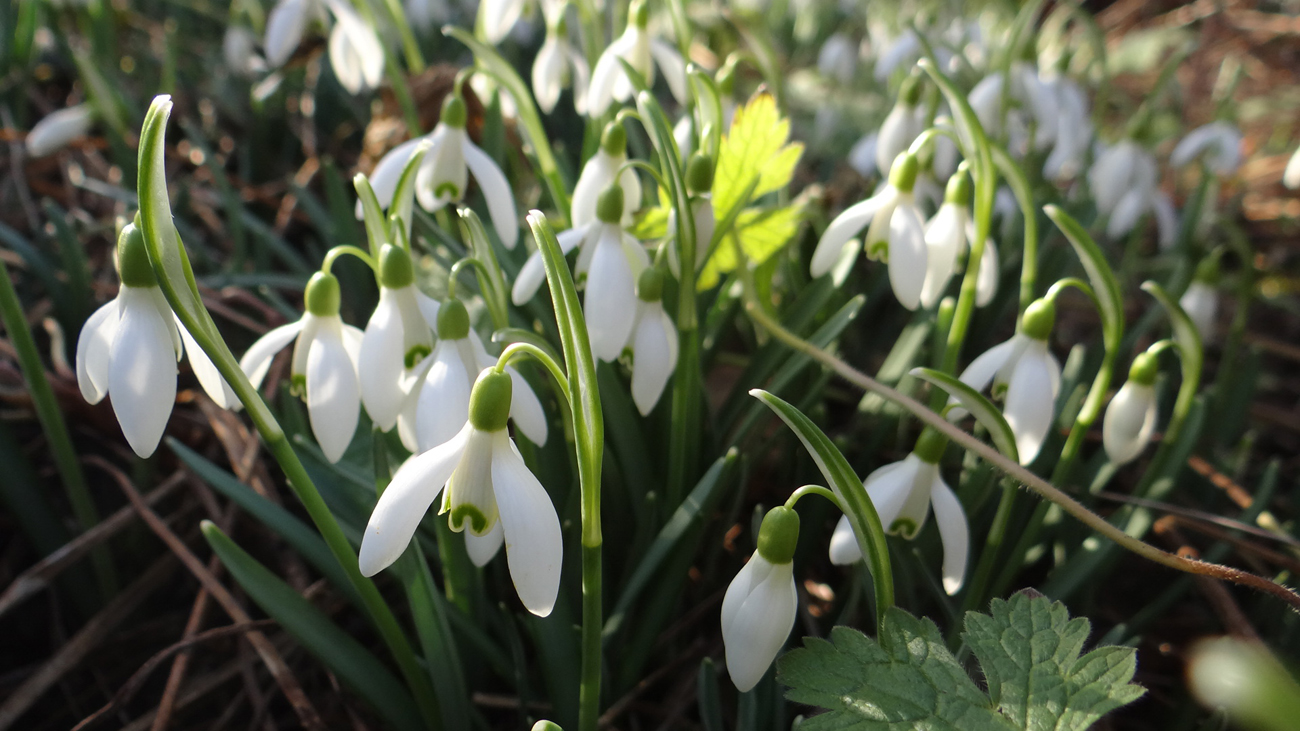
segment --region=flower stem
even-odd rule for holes
[[[831,502],[838,508],[843,509],[840,501],[833,491],[823,486],[810,484],[802,486],[794,491],[784,504],[786,508],[793,509],[799,500],[808,495],[819,495],[825,498]]]
[[[321,266],[321,271],[327,272],[331,272],[333,265],[338,258],[344,255],[352,255],[366,263],[377,275],[378,273],[378,267],[377,263],[370,253],[354,245],[339,245],[332,248],[326,253]]]

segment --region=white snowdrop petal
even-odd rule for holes
[[[1286,188],[1294,190],[1300,187],[1300,147],[1291,156],[1283,172],[1282,181]]]
[[[1180,300],[1180,305],[1195,325],[1204,342],[1209,342],[1213,336],[1217,310],[1218,296],[1214,287],[1203,282],[1193,280]]]
[[[587,281],[584,309],[593,355],[604,361],[615,361],[627,342],[633,325],[635,297],[633,271],[618,236],[619,229],[606,230],[595,244]]]
[[[513,389],[510,416],[518,430],[533,443],[540,446],[545,445],[548,437],[548,424],[542,405],[532,387],[514,367],[507,367],[506,372],[512,379]]]
[[[634,357],[631,384],[631,390],[634,402],[642,415],[648,415],[660,398],[673,370],[672,356],[675,352],[671,344],[676,338],[676,330],[665,330],[661,303],[637,303],[642,312],[634,332],[633,345]]]
[[[451,440],[431,450],[409,458],[397,471],[376,504],[364,533],[359,555],[359,569],[364,576],[372,576],[395,561],[403,553],[428,509],[441,492],[456,466],[466,445],[471,427],[467,426]]]
[[[465,154],[466,133],[464,129],[448,127],[440,122],[432,134],[432,143],[417,174],[416,183],[416,198],[422,208],[430,212],[440,210],[450,201],[464,195],[468,180],[468,172]]]
[[[863,556],[855,534],[846,515],[842,515],[835,527],[829,544],[829,555],[831,562],[835,565],[849,565],[862,560]]]
[[[58,110],[46,116],[35,124],[25,139],[25,150],[30,157],[40,157],[48,155],[60,149],[73,140],[88,133],[93,122],[95,113],[93,105],[86,103]]]
[[[554,110],[560,96],[563,84],[563,77],[566,65],[566,59],[559,42],[553,34],[548,33],[546,40],[538,51],[533,64],[531,74],[534,95],[541,111],[548,114]]]
[[[304,320],[299,320],[273,329],[255,341],[240,361],[240,366],[255,388],[259,387],[269,370],[273,357],[297,337],[304,327]]]
[[[484,4],[483,12],[479,15],[483,21],[484,34],[489,42],[496,45],[505,39],[517,22],[521,15],[525,4],[524,0],[483,0]]]
[[[155,451],[164,431],[175,401],[177,377],[175,354],[167,324],[144,289],[124,286],[120,294],[121,318],[109,353],[108,390],[112,406],[126,438],[135,453],[143,459]]]
[[[494,161],[476,145],[467,139],[463,143],[464,162],[473,174],[481,189],[487,204],[490,218],[503,244],[509,249],[513,249],[517,244],[519,231],[518,218],[512,191],[504,174]]]
[[[1148,191],[1137,189],[1133,189],[1123,195],[1116,204],[1111,214],[1107,226],[1107,236],[1112,239],[1119,239],[1134,229],[1141,217],[1151,207]]]
[[[465,539],[467,551],[471,560],[476,567],[483,567],[498,553],[504,543],[504,533],[501,521],[497,520],[486,534],[482,536],[475,535],[471,529],[463,532]]]
[[[863,177],[872,177],[880,168],[876,160],[876,152],[879,142],[878,133],[872,131],[859,139],[850,150],[847,157],[848,164]]]
[[[890,218],[889,249],[889,275],[892,288],[899,302],[909,310],[915,310],[919,304],[927,272],[927,248],[924,235],[924,225],[916,205],[898,205]]]
[[[96,310],[84,324],[78,338],[75,362],[78,384],[84,399],[92,405],[101,401],[108,391],[111,347],[117,332],[120,315],[120,298],[115,298]]]
[[[773,566],[759,555],[755,554],[745,563],[729,585],[724,595],[720,616],[720,622],[724,635],[729,632],[738,611],[755,586],[763,581],[772,570]]]
[[[653,39],[649,43],[649,51],[662,74],[674,98],[681,104],[685,104],[689,98],[685,66],[683,59],[678,50],[661,40]]]
[[[355,367],[344,345],[341,330],[327,325],[322,328],[308,350],[306,369],[306,399],[310,424],[325,457],[333,464],[339,460],[351,442],[359,419],[360,396]]]
[[[1049,362],[1045,344],[1035,343],[1021,356],[1009,381],[1004,410],[1004,416],[1015,437],[1021,465],[1027,465],[1031,463],[1037,455],[1053,424],[1055,403],[1053,391],[1052,363]]]
[[[845,244],[871,222],[886,201],[886,195],[878,194],[851,206],[839,214],[829,225],[818,242],[813,254],[809,271],[813,277],[820,277],[831,269],[838,259]]]
[[[891,110],[882,123],[876,143],[875,156],[875,163],[878,169],[887,170],[892,166],[896,157],[908,148],[915,137],[912,121],[914,108],[899,101]]]
[[[864,481],[864,485],[885,531],[889,532],[902,512],[909,496],[915,485],[917,472],[921,465],[920,461],[914,454],[910,454],[903,460],[888,464],[874,470]]]
[[[1177,242],[1179,223],[1177,213],[1172,200],[1165,193],[1157,191],[1151,198],[1150,204],[1157,223],[1158,243],[1161,250],[1166,251],[1172,248]]]
[[[414,294],[415,301],[419,312],[426,325],[431,332],[436,332],[438,315],[440,311],[441,306],[439,302],[415,289]]]
[[[405,368],[404,357],[404,324],[392,289],[384,287],[380,291],[379,301],[365,329],[358,361],[361,400],[372,420],[383,430],[390,430],[396,423],[404,397],[400,383]]]
[[[924,240],[927,247],[925,278],[920,297],[920,304],[927,309],[934,306],[942,296],[954,271],[957,259],[965,244],[965,223],[962,209],[956,204],[944,203],[925,227]]]
[[[268,16],[263,44],[266,54],[266,60],[271,68],[277,68],[283,65],[298,47],[304,32],[310,7],[308,0],[280,0]]]
[[[461,430],[468,418],[471,376],[454,342],[441,340],[433,353],[434,361],[418,391],[415,420],[417,442],[421,450],[426,450],[446,441]]]
[[[221,408],[230,408],[239,401],[233,390],[212,361],[177,318],[175,323],[183,343],[183,347],[191,368],[205,393]]]
[[[575,111],[580,115],[585,115],[587,111],[587,96],[590,85],[590,79],[591,73],[586,58],[579,52],[566,43],[564,49],[566,56],[570,62],[573,74],[572,85]]]
[[[612,156],[600,147],[584,165],[574,189],[571,201],[572,221],[573,230],[578,230],[597,220],[596,211],[599,196],[611,185],[619,167],[627,160],[625,155]],[[628,191],[625,186],[625,209],[628,203]],[[626,182],[624,178],[620,178],[620,182]]]
[[[383,49],[374,31],[354,9],[341,0],[327,0],[327,4],[336,21],[330,33],[328,47],[331,66],[340,83],[349,93],[354,94],[377,87],[382,78],[384,62]]]
[[[592,72],[589,89],[586,97],[589,117],[598,118],[606,112],[613,101],[613,92],[617,79],[623,75],[623,70],[618,60],[619,52],[618,48],[622,38],[607,47],[598,59],[595,67]]]
[[[1126,463],[1137,457],[1149,442],[1153,432],[1157,413],[1155,394],[1152,386],[1137,384],[1130,380],[1123,385],[1109,403],[1103,419],[1103,445],[1110,460],[1117,465]]]
[[[970,363],[958,378],[964,383],[977,391],[982,391],[988,387],[999,370],[1005,365],[1012,354],[1020,344],[1014,337],[987,350]]]
[[[964,581],[969,549],[969,527],[964,510],[958,498],[937,473],[930,488],[930,496],[943,548],[942,579],[945,590],[950,596],[959,591]]]
[[[1000,265],[997,244],[990,238],[986,239],[979,270],[977,274],[975,303],[977,307],[983,307],[989,304],[997,293],[1000,273]]]
[[[797,592],[793,576],[793,563],[775,565],[763,580],[755,585],[737,610],[723,637],[728,671],[734,685],[742,692],[752,689],[764,675],[780,651],[793,628],[797,611]],[[757,553],[750,561],[763,560]]]
[[[492,454],[492,481],[504,534],[507,557],[512,579],[522,602],[531,613],[544,617],[551,613],[558,593],[563,553],[563,545],[559,519],[548,493],[514,450],[505,430],[495,433]]]
[[[400,385],[405,393],[397,421],[397,429],[400,441],[407,450],[414,453],[421,451],[416,428],[417,416],[423,384],[426,376],[435,361],[431,354],[424,357],[411,373],[405,375]]]

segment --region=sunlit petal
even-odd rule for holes
[[[97,309],[84,324],[78,338],[75,362],[78,384],[83,397],[89,404],[97,404],[108,392],[109,378],[110,352],[118,327],[120,316],[120,299],[115,298]]]
[[[346,349],[338,322],[323,323],[308,352],[306,368],[306,399],[310,424],[325,457],[332,463],[339,460],[351,442],[359,419],[360,397],[355,366]]]
[[[521,601],[529,611],[538,616],[548,616],[553,608],[558,592],[563,553],[563,545],[559,519],[548,493],[514,450],[505,430],[495,433],[492,454],[492,481],[505,539],[505,544],[511,576]]]
[[[151,300],[149,293],[143,288],[123,287],[119,295],[121,318],[109,353],[108,390],[112,406],[126,438],[135,453],[142,458],[150,456],[155,450],[171,413],[176,393],[177,369],[174,349],[166,322]]]

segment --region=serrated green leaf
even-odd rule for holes
[[[789,143],[790,124],[788,119],[781,116],[773,96],[765,92],[754,95],[743,107],[736,110],[731,127],[721,142],[712,194],[716,211],[721,212],[720,219],[734,207],[746,205],[751,200],[779,189],[788,184],[803,150],[802,143]],[[744,193],[756,177],[759,182],[747,198]]]
[[[918,619],[894,607],[887,612],[878,643],[852,628],[834,627],[830,641],[806,637],[804,648],[792,650],[778,660],[778,680],[788,686],[787,699],[825,708],[828,712],[806,719],[800,727],[806,731],[906,731],[1009,731],[1015,728],[1007,718],[997,713],[988,697],[981,692],[947,648],[937,627],[929,619]]]
[[[918,367],[911,370],[910,375],[920,378],[942,389],[954,398],[988,430],[995,445],[1005,456],[1014,461],[1019,462],[1019,458],[1014,435],[1002,414],[987,398],[956,378],[936,370]]]
[[[993,599],[989,615],[973,612],[966,613],[964,638],[980,662],[992,697],[1001,712],[1018,728],[1028,731],[1083,731],[1106,713],[1139,698],[1145,690],[1130,682],[1136,669],[1136,650],[1125,647],[1102,647],[1079,657],[1090,630],[1089,621],[1082,617],[1071,619],[1063,603],[1019,592],[1009,600]]]
[[[796,204],[776,209],[751,208],[740,212],[729,236],[735,236],[750,263],[758,267],[794,237],[802,220],[803,207]],[[722,274],[734,270],[738,264],[735,251],[731,242],[725,242],[716,248],[700,274],[697,284],[699,290],[709,289],[717,284]],[[715,216],[718,207],[715,202]]]

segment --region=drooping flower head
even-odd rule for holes
[[[649,21],[649,6],[642,0],[634,0],[628,9],[628,24],[623,34],[605,49],[592,72],[590,89],[587,94],[588,114],[594,118],[603,115],[615,99],[623,103],[631,98],[634,88],[618,58],[623,59],[642,75],[648,85],[654,82],[656,65],[663,74],[673,95],[683,105],[689,99],[684,60],[676,49],[662,40],[650,37],[647,28]]]
[[[27,154],[32,157],[41,157],[51,154],[67,145],[71,141],[88,133],[95,119],[95,111],[93,105],[84,103],[55,111],[38,121],[27,135],[25,145]]]
[[[631,387],[634,402],[642,415],[648,415],[660,398],[669,379],[675,370],[678,354],[678,336],[675,324],[665,311],[662,303],[663,273],[651,266],[642,272],[637,284],[636,316],[628,345],[633,356]]]
[[[465,533],[468,552],[477,565],[486,564],[504,544],[512,580],[526,609],[539,616],[549,616],[558,593],[563,547],[558,516],[547,492],[524,463],[506,429],[511,407],[513,378],[492,368],[480,374],[472,390],[466,424],[448,441],[409,459],[396,473],[380,497],[365,530],[358,560],[362,575],[371,576],[394,562],[405,551],[426,511],[441,494],[440,514],[448,513],[451,530]]]
[[[1220,275],[1217,257],[1212,255],[1202,261],[1198,266],[1192,281],[1178,302],[1196,327],[1203,342],[1211,342],[1215,333],[1215,325],[1218,308],[1218,296],[1217,287]]]
[[[799,531],[798,513],[779,505],[768,512],[760,528],[756,551],[730,584],[725,594],[721,611],[721,622],[728,672],[734,685],[742,692],[752,689],[765,674],[788,637],[794,625],[798,602],[792,564]]]
[[[325,21],[330,14],[334,19],[328,42],[331,67],[340,83],[349,93],[356,94],[378,87],[382,80],[384,65],[383,48],[375,31],[346,0],[280,0],[268,16],[264,41],[267,63],[272,68],[283,66],[297,48],[308,25],[314,20]]]
[[[622,167],[627,161],[627,143],[626,130],[621,122],[614,121],[605,126],[598,149],[585,163],[574,188],[571,203],[571,217],[573,229],[580,228],[596,220],[597,205],[600,195],[617,180],[623,189],[623,213],[620,221],[626,227],[632,224],[634,214],[640,205],[642,198],[642,187],[634,169]]]
[[[695,265],[697,270],[704,265],[709,254],[709,247],[716,229],[716,221],[711,192],[715,167],[710,156],[698,152],[691,155],[687,166],[686,184],[691,210],[695,236]],[[679,245],[675,239],[666,240],[669,269],[676,276],[680,276]],[[677,230],[676,208],[671,208],[668,215],[667,228],[669,237],[675,237]]]
[[[1242,134],[1236,126],[1224,121],[1216,121],[1198,128],[1187,134],[1176,146],[1170,156],[1170,164],[1175,167],[1182,167],[1197,159],[1201,159],[1209,169],[1217,175],[1224,177],[1234,174],[1240,166],[1242,158],[1241,151]]]
[[[1156,355],[1145,351],[1135,358],[1129,372],[1129,378],[1112,399],[1106,410],[1103,421],[1103,445],[1109,459],[1117,465],[1126,463],[1137,457],[1152,439],[1157,413],[1157,406],[1154,385],[1158,372]]]
[[[549,114],[556,106],[562,89],[571,85],[574,93],[574,109],[579,114],[586,114],[586,98],[590,83],[590,70],[584,55],[570,43],[564,15],[564,5],[558,5],[558,12],[547,18],[547,35],[535,58],[532,70],[533,92],[541,111]]]
[[[410,255],[401,247],[386,244],[380,249],[379,268],[379,301],[365,329],[358,360],[358,369],[362,402],[373,421],[383,430],[390,430],[396,423],[411,379],[417,367],[433,350],[433,328],[438,316],[439,304],[416,287]]]
[[[880,170],[889,169],[895,159],[904,152],[924,129],[925,119],[925,110],[919,104],[923,88],[921,78],[915,74],[906,78],[900,88],[896,104],[886,117],[880,129],[876,144],[876,164]]]

